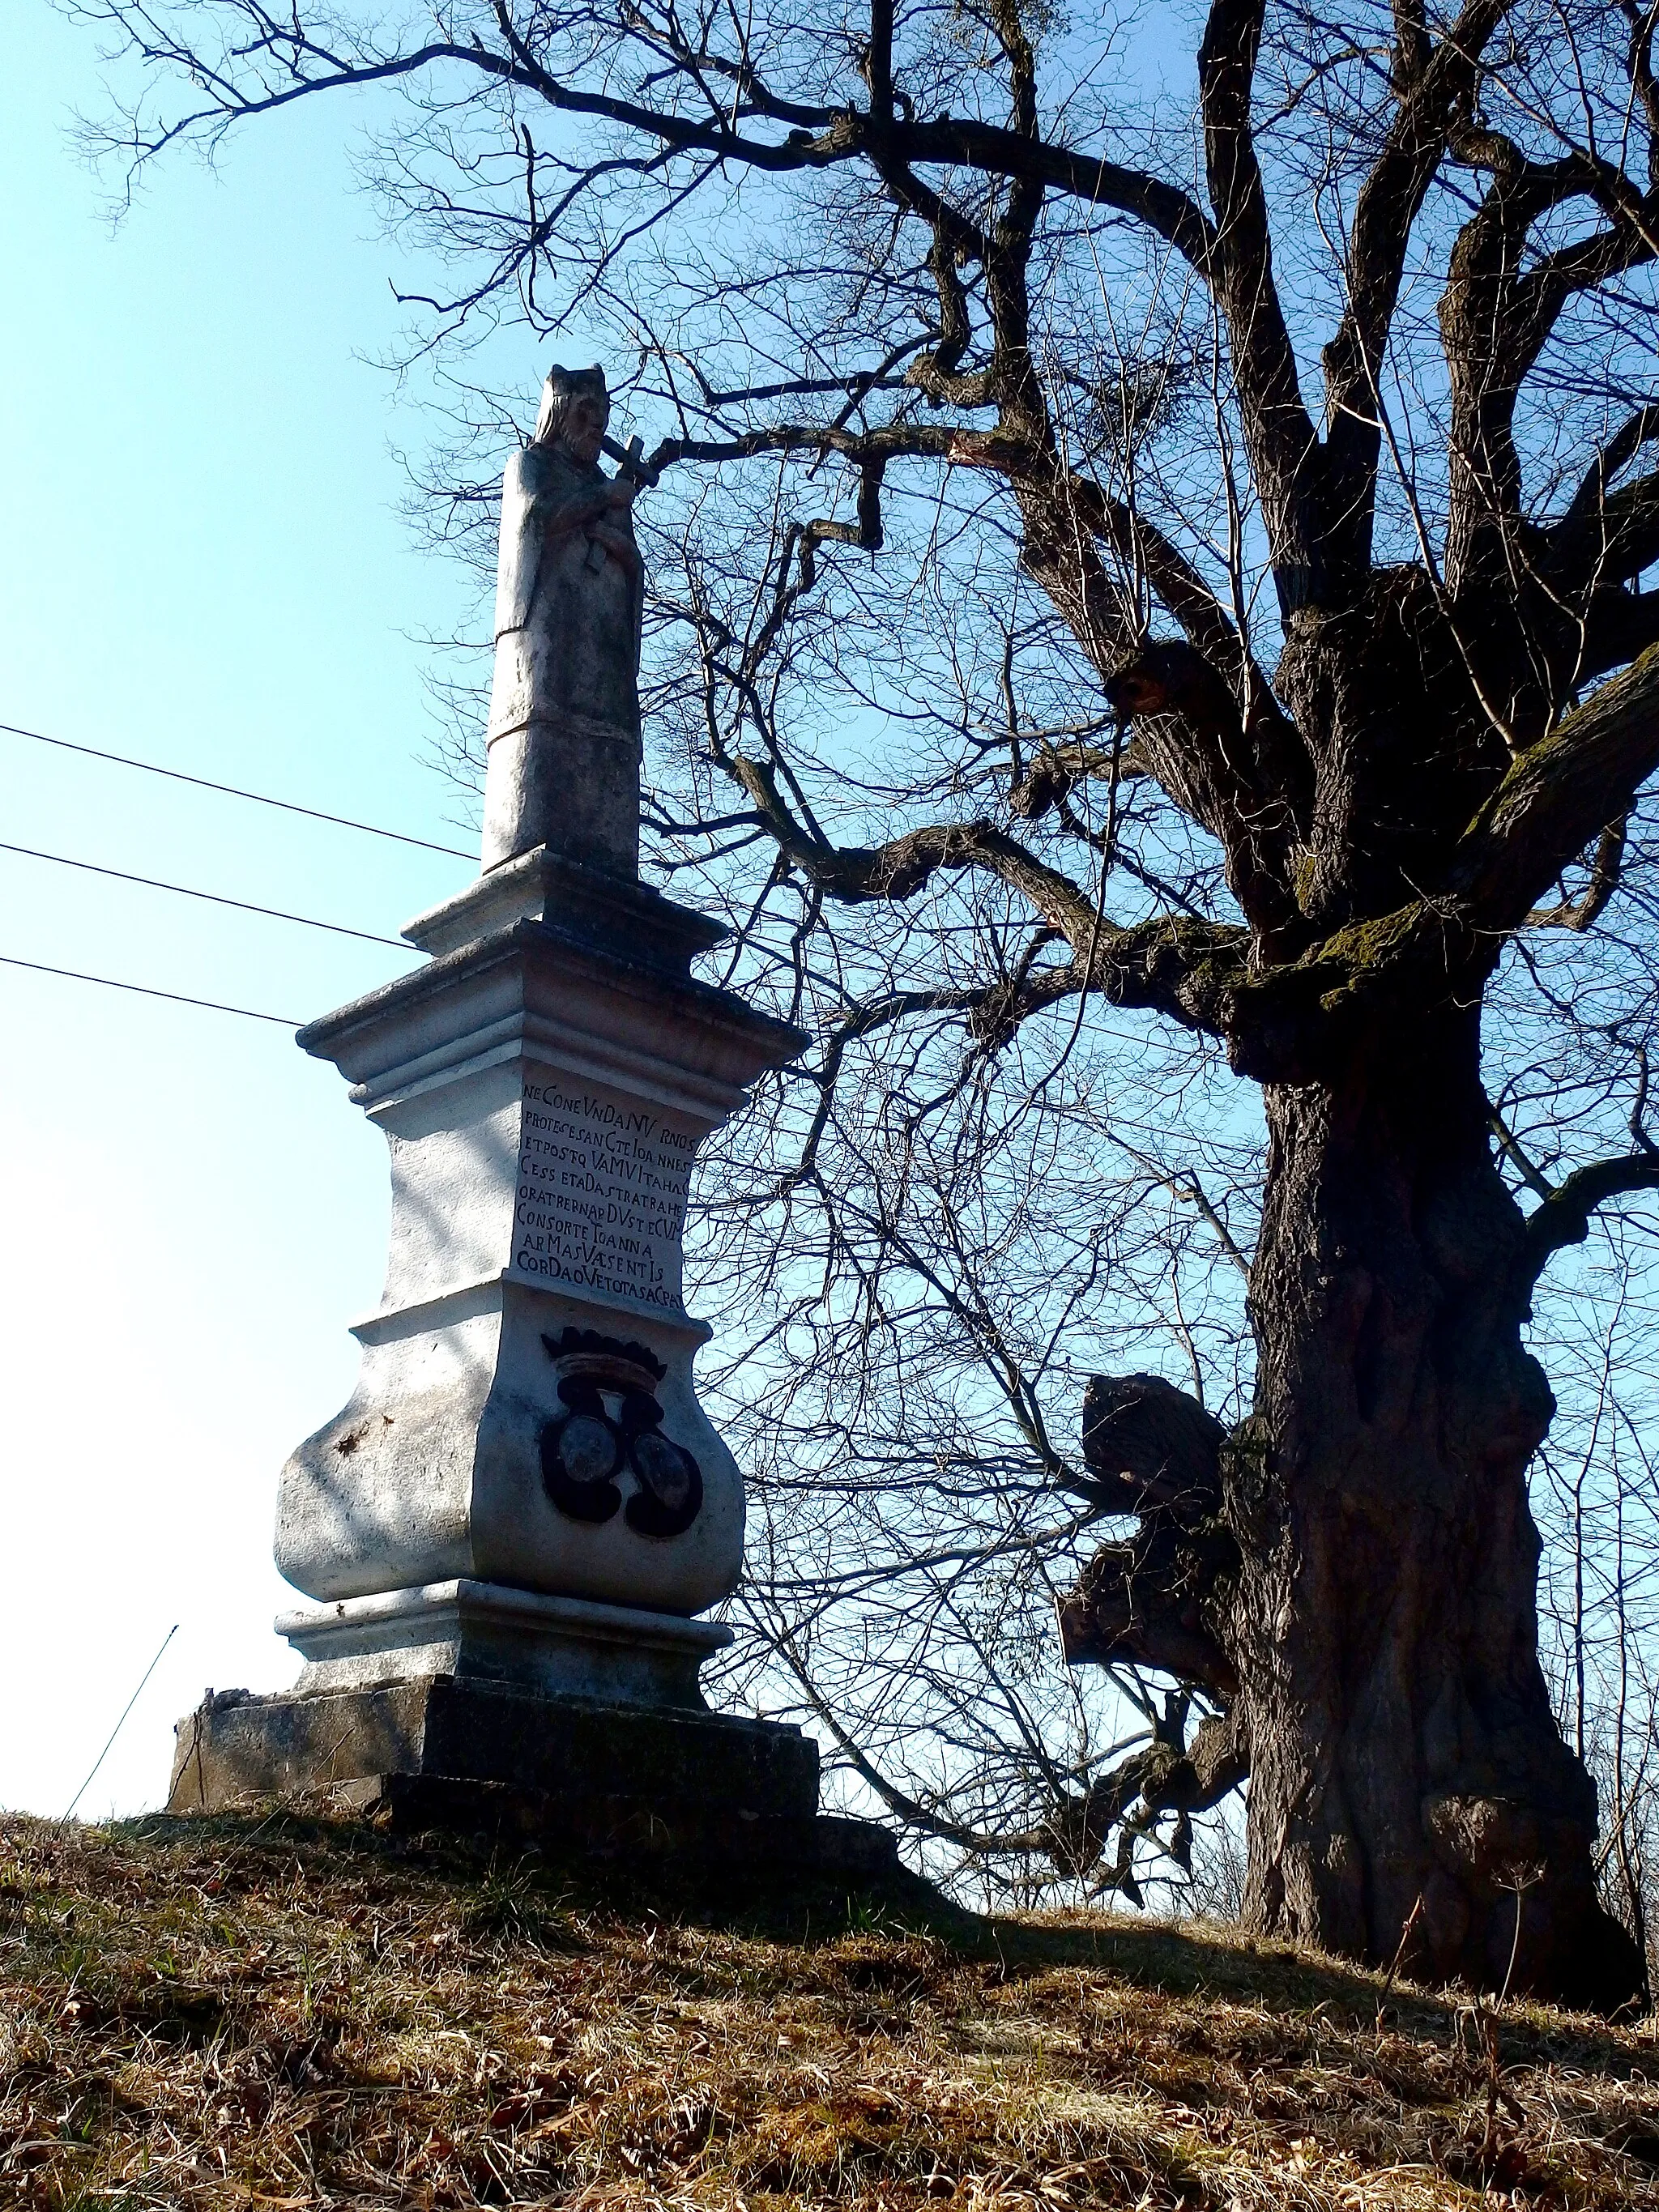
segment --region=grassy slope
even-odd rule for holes
[[[1484,2031],[1449,2002],[1395,1990],[1379,2017],[1379,1979],[1265,1947],[1107,1920],[977,1923],[844,1895],[739,1900],[696,1914],[659,1893],[586,1893],[550,1869],[283,1819],[150,1821],[105,1830],[0,1821],[0,2204],[86,2206],[761,2206],[1206,2207],[1213,2212],[1474,2205],[1659,2206],[1659,2039],[1515,2006],[1499,2027],[1498,2071],[1480,2055]]]

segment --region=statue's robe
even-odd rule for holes
[[[598,468],[584,468],[556,443],[533,444],[509,463],[503,480],[495,617],[495,660],[489,726],[483,860],[487,869],[543,843],[572,859],[633,878],[637,872],[641,738],[638,678],[641,602],[641,566],[630,516],[624,508],[594,509],[607,479]]]

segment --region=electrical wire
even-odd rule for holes
[[[104,1747],[59,1823],[59,1827],[66,1826],[104,1762],[136,1704],[178,1630],[179,1624],[175,1623],[166,1633],[155,1656],[129,1700]]]
[[[10,967],[119,989],[134,994],[240,1016],[294,1030],[303,1025],[297,1020],[232,1005],[202,999],[0,954],[0,963]]]
[[[42,732],[0,722],[0,731],[99,760],[147,772],[225,795],[228,795],[458,859],[477,860],[477,853],[441,845],[433,842],[191,775],[149,763],[51,736]]]
[[[390,945],[406,952],[410,949],[404,940],[387,937],[158,879],[155,879],[76,859],[0,841],[0,851],[20,854],[136,884],[160,890],[269,918],[275,918],[374,944]]]

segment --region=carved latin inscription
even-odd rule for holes
[[[688,1175],[696,1139],[672,1127],[659,1110],[575,1079],[526,1079],[512,1268],[517,1276],[564,1284],[678,1312],[681,1303],[681,1251]]]

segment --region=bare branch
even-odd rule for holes
[[[1281,605],[1287,611],[1317,593],[1322,550],[1312,493],[1320,456],[1316,434],[1302,400],[1293,349],[1274,278],[1267,204],[1251,124],[1252,88],[1267,0],[1214,0],[1198,59],[1209,190],[1218,226],[1210,264],[1213,288],[1225,312],[1253,465],[1266,514]]]
[[[1518,1265],[1521,1285],[1529,1290],[1555,1252],[1585,1241],[1595,1211],[1618,1197],[1659,1188],[1659,1159],[1651,1152],[1593,1163],[1571,1173],[1527,1218],[1525,1247]]]

